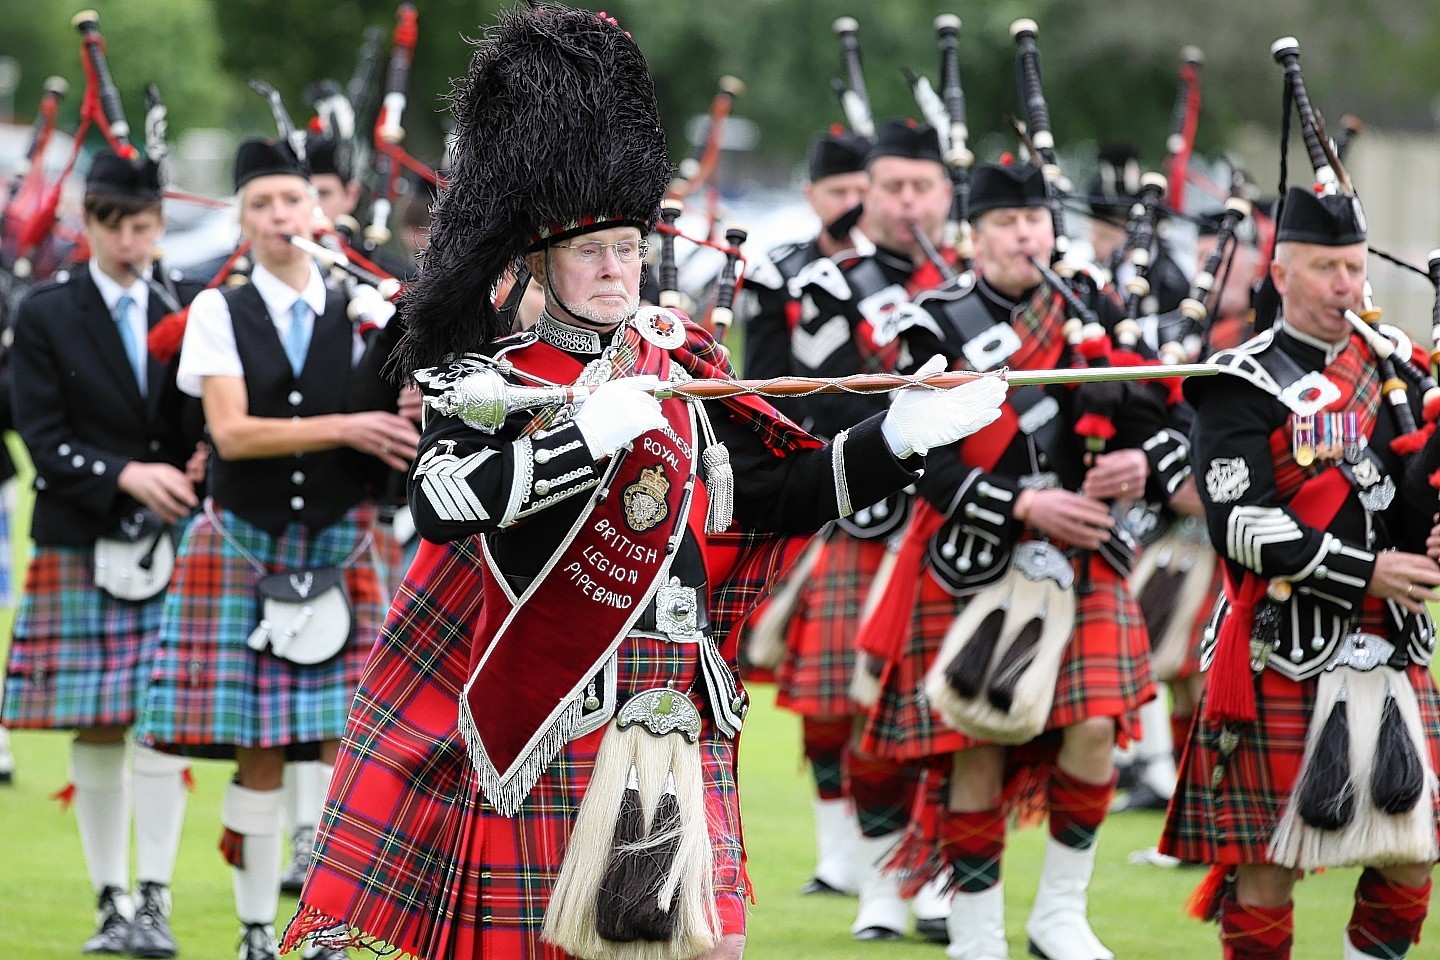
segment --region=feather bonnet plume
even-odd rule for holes
[[[509,12],[477,43],[467,77],[457,81],[450,98],[456,131],[449,185],[438,198],[420,274],[401,304],[408,328],[393,363],[404,372],[439,363],[450,354],[475,350],[510,331],[491,301],[496,282],[529,251],[582,232],[630,224],[648,233],[657,220],[658,206],[672,174],[651,75],[644,57],[632,38],[612,18],[546,3]]]

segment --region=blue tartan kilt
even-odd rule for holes
[[[292,523],[276,538],[214,504],[224,534],[205,512],[192,519],[179,548],[175,575],[164,606],[158,655],[137,737],[146,742],[194,753],[225,755],[234,747],[268,748],[340,738],[362,670],[382,621],[382,593],[373,540],[347,569],[344,578],[352,610],[351,636],[339,655],[323,663],[301,666],[249,647],[246,642],[261,618],[257,584],[262,575],[225,536],[266,566],[266,572],[340,565],[350,558],[374,527],[375,507],[362,503],[335,524],[314,533]]]
[[[140,712],[156,656],[164,594],[143,602],[115,600],[95,587],[91,547],[36,546],[32,549],[10,649],[6,676],[3,721],[7,726],[25,729],[64,729],[133,724]]]

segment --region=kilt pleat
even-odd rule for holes
[[[884,540],[861,540],[837,528],[832,532],[800,598],[787,640],[787,652],[777,672],[777,705],[804,716],[830,717],[851,715],[855,709],[848,692],[856,661],[856,636],[862,608],[886,549]]]
[[[1267,850],[1299,772],[1319,680],[1294,682],[1269,669],[1260,678],[1257,698],[1258,720],[1242,728],[1235,751],[1226,759],[1218,786],[1212,786],[1212,778],[1220,761],[1219,740],[1223,728],[1205,721],[1203,698],[1193,723],[1181,768],[1179,781],[1166,817],[1159,850],[1186,862],[1213,864],[1266,864]],[[1440,692],[1429,669],[1413,664],[1407,671],[1416,696],[1433,769],[1440,770]],[[1437,806],[1437,836],[1440,832],[1440,810]]]
[[[259,621],[257,585],[261,575],[223,536],[203,511],[192,519],[179,548],[175,575],[163,609],[159,650],[137,736],[148,742],[181,748],[273,747],[340,738],[354,693],[381,621],[381,589],[372,547],[344,571],[352,612],[351,634],[341,654],[323,663],[303,667],[247,646],[247,639]],[[365,504],[352,509],[342,520],[314,534],[293,523],[274,538],[227,510],[216,511],[231,538],[273,572],[338,565],[346,561],[374,524],[375,508]]]
[[[605,730],[592,731],[563,748],[513,819],[499,816],[485,803],[458,731],[458,703],[467,677],[471,624],[476,620],[480,599],[453,584],[478,582],[463,569],[480,561],[472,544],[424,545],[397,597],[361,681],[316,842],[316,863],[302,895],[300,912],[285,937],[287,947],[309,933],[341,925],[353,944],[383,945],[420,958],[475,958],[559,960],[565,955],[539,940],[544,913]],[[741,932],[750,889],[744,866],[735,771],[735,743],[719,734],[707,718],[699,743],[716,870],[717,902],[728,932]],[[618,650],[618,700],[673,680],[681,690],[696,676],[698,648],[631,636]]]
[[[1138,734],[1138,708],[1156,695],[1148,660],[1148,637],[1142,615],[1122,580],[1100,557],[1091,557],[1092,592],[1077,597],[1075,628],[1060,666],[1054,698],[1045,730],[1059,730],[1091,717],[1115,718],[1122,739]],[[889,759],[910,761],[976,747],[987,742],[948,728],[931,708],[923,691],[924,677],[937,655],[947,631],[964,607],[965,599],[950,596],[931,575],[923,575],[916,587],[917,599],[911,629],[902,657],[887,664],[882,675],[880,698],[867,717],[860,746],[864,752]]]
[[[133,724],[143,706],[158,648],[163,594],[143,602],[116,601],[94,585],[92,551],[89,547],[35,546],[32,550],[9,653],[4,701],[3,723],[14,728],[62,729]]]

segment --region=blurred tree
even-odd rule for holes
[[[241,92],[219,69],[220,40],[209,0],[103,0],[88,5],[100,13],[99,29],[106,42],[107,59],[133,129],[142,130],[145,84],[156,82],[167,105],[171,135],[188,128],[227,125]],[[84,75],[80,59],[80,35],[70,24],[70,17],[87,5],[77,0],[71,7],[49,0],[40,4],[8,3],[0,36],[0,53],[17,58],[22,70],[20,87],[16,95],[16,113],[24,121],[33,115],[46,77],[61,75],[71,83],[71,92],[63,108],[61,126],[72,130],[78,118]]]

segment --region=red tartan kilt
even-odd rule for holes
[[[1148,660],[1148,636],[1141,613],[1118,574],[1099,556],[1091,556],[1092,592],[1076,598],[1076,626],[1059,669],[1057,687],[1045,730],[1059,730],[1089,718],[1114,717],[1122,740],[1138,735],[1138,708],[1156,695]],[[888,759],[910,761],[976,747],[988,743],[948,728],[919,696],[925,677],[951,624],[966,602],[948,595],[932,576],[922,576],[911,633],[900,661],[888,663],[882,677],[880,698],[868,717],[861,740],[861,751]]]
[[[804,716],[821,717],[849,716],[855,709],[848,692],[856,660],[856,634],[862,608],[886,549],[884,539],[861,540],[837,528],[830,536],[806,586],[801,593],[787,639],[787,653],[777,672],[777,705]]]
[[[1227,761],[1219,788],[1211,791],[1212,777],[1218,761],[1220,728],[1205,721],[1203,699],[1193,722],[1180,773],[1180,780],[1168,811],[1159,850],[1186,862],[1214,864],[1266,864],[1267,850],[1300,770],[1318,681],[1293,682],[1268,669],[1261,678],[1257,700],[1258,720],[1243,730],[1237,748]],[[1430,748],[1432,769],[1440,769],[1440,693],[1428,668],[1412,665],[1407,671],[1417,698],[1422,725]],[[1440,836],[1440,809],[1437,805],[1437,832]]]

